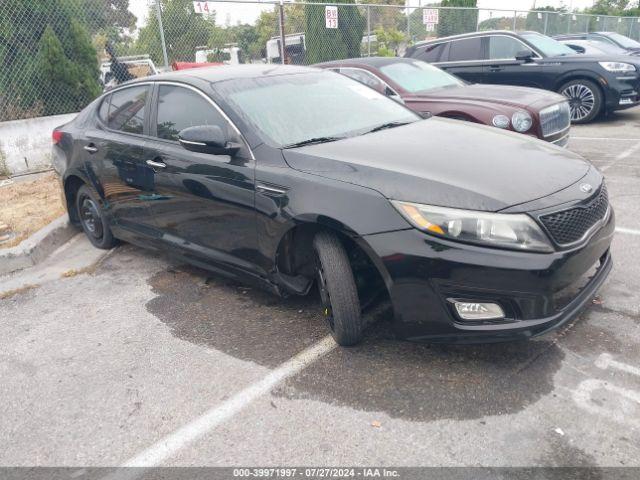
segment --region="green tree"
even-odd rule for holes
[[[78,111],[100,93],[99,74],[96,51],[93,47],[83,19],[80,0],[40,0],[36,2],[25,2],[21,0],[1,0],[0,5],[0,119],[22,118],[44,114],[48,115]]]
[[[125,31],[135,29],[137,18],[129,9],[130,0],[80,0],[80,10],[84,15],[84,23],[88,26],[91,36],[100,33],[106,35],[109,40],[113,42],[117,42],[122,41],[126,36]]]
[[[333,3],[338,5],[338,28],[334,29],[326,28],[325,21],[325,4],[314,5],[308,4],[305,7],[306,25],[305,32],[306,54],[306,63],[311,64],[326,61],[360,56],[360,48],[366,23],[366,19],[361,15],[353,0],[339,0]]]
[[[468,7],[464,9],[441,9],[439,14],[438,35],[441,37],[471,32],[476,31],[478,20],[477,0],[442,0],[441,7]]]
[[[600,15],[637,16],[640,12],[639,2],[637,0],[633,1],[627,0],[597,0],[592,7],[587,10],[588,13]]]
[[[205,16],[194,11],[192,0],[161,0],[162,20],[169,62],[178,61],[194,61],[197,47],[209,45],[209,41],[215,30],[215,13]],[[149,11],[147,25],[140,30],[135,46],[136,50],[141,53],[149,54],[155,63],[163,64],[163,57],[158,20],[156,13],[156,6],[152,5]]]
[[[400,46],[405,42],[407,38],[405,34],[397,29],[392,29],[386,30],[381,28],[375,30],[376,39],[378,47],[376,55],[389,57],[398,56]]]
[[[40,94],[43,100],[44,106],[44,110],[43,114],[49,115],[63,111],[68,110],[67,99],[69,95],[69,90],[75,90],[77,86],[76,78],[74,77],[73,66],[71,62],[65,55],[62,43],[56,35],[52,28],[48,26],[41,37],[37,61],[40,66],[40,70],[35,77],[38,78],[40,86]],[[43,82],[44,78],[48,81]]]

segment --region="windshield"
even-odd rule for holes
[[[590,40],[583,44],[579,44],[587,49],[586,53],[590,53],[588,48],[591,46],[589,42],[592,42],[592,45],[604,53],[616,54],[623,55],[627,53],[625,50],[612,44],[603,41],[597,40]],[[598,53],[597,51],[593,53]]]
[[[617,43],[625,48],[640,48],[640,43],[632,39],[618,33],[612,33],[608,35],[611,38]]]
[[[443,71],[438,68],[421,61],[414,61],[410,62],[399,62],[386,65],[380,68],[381,72],[383,73],[405,90],[412,93],[428,91],[441,88],[456,87],[466,85],[461,80]]]
[[[246,122],[256,128],[269,143],[282,147],[314,139],[331,140],[364,134],[384,124],[399,124],[421,120],[419,116],[393,100],[345,76],[328,71],[230,80],[216,84],[216,88]]]
[[[530,43],[545,56],[550,57],[559,56],[574,55],[577,53],[566,45],[546,36],[535,33],[526,33],[521,35],[526,40]]]

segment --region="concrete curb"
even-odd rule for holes
[[[55,250],[74,236],[78,231],[69,221],[68,215],[65,214],[41,229],[15,247],[4,249],[0,249],[0,275],[4,275],[19,270],[30,267],[42,261]]]

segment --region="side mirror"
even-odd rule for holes
[[[384,94],[395,101],[399,103],[403,104],[405,103],[403,99],[394,91],[390,88],[389,87],[385,87],[385,89]]]
[[[528,63],[532,61],[534,54],[531,50],[523,50],[516,53],[516,60],[521,61]]]
[[[236,143],[228,141],[223,131],[219,126],[211,125],[204,125],[200,126],[195,126],[186,128],[179,132],[178,137],[179,143],[186,149],[190,151],[219,155],[228,155],[232,156],[240,150],[240,145]]]
[[[576,52],[580,54],[584,54],[586,51],[587,50],[583,47],[578,45],[572,44],[565,44],[569,47]]]

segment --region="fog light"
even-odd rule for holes
[[[464,320],[487,320],[500,319],[505,317],[504,311],[498,304],[492,303],[464,302],[453,300],[453,303],[459,317]]]

